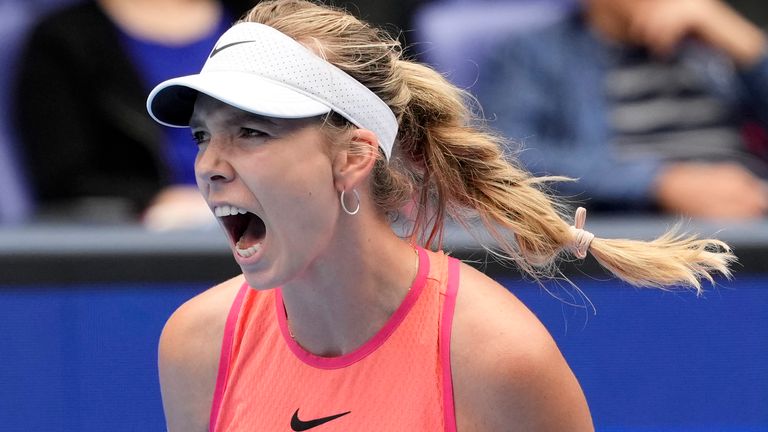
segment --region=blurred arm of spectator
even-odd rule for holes
[[[207,203],[196,187],[179,185],[167,187],[157,194],[142,216],[142,222],[149,230],[162,231],[195,227],[215,226],[216,224]]]
[[[704,217],[746,218],[766,214],[766,184],[745,168],[732,162],[667,162],[652,155],[628,160],[621,158],[612,143],[605,87],[607,64],[605,54],[610,44],[643,45],[658,56],[671,56],[685,39],[694,38],[727,55],[738,67],[731,75],[712,83],[734,114],[750,113],[768,126],[768,60],[764,35],[759,29],[725,5],[713,0],[648,0],[640,2],[629,0],[585,0],[584,11],[542,31],[522,36],[504,44],[483,70],[478,96],[492,125],[514,140],[521,140],[527,146],[519,155],[524,164],[534,172],[575,177],[579,182],[558,185],[560,192],[578,199],[589,199],[592,204],[617,209],[631,209],[659,207],[668,212]]]
[[[768,212],[768,184],[755,176],[741,165],[730,163],[705,164],[699,163],[677,163],[666,165],[657,177],[656,195],[660,206],[670,213],[712,218],[735,219],[745,219],[758,217]]]
[[[685,37],[692,37],[724,53],[743,69],[751,68],[765,53],[765,38],[761,30],[726,4],[718,0],[656,0],[645,2],[635,2],[627,16],[628,23],[621,23],[624,29],[610,30],[612,23],[606,23],[604,31],[608,31],[608,36],[648,48],[657,55],[663,57],[673,55]],[[600,25],[595,21],[593,25],[600,30]]]

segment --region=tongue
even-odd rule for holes
[[[248,225],[237,243],[238,247],[242,249],[247,249],[250,247],[260,243],[263,239],[265,234],[265,227],[262,221],[257,217],[252,217]]]

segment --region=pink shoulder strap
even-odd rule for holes
[[[445,427],[446,432],[456,432],[456,424],[451,365],[450,350],[451,344],[452,324],[459,285],[460,265],[460,261],[454,258],[448,257],[448,283],[442,312],[440,342],[440,357],[442,365],[443,377],[443,399]]]
[[[209,431],[214,432],[215,427],[228,377],[229,367],[235,329],[243,301],[246,293],[249,288],[247,283],[243,283],[230,308],[225,325],[221,349],[218,372],[213,398],[210,416]]]

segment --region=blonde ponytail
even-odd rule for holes
[[[546,192],[546,183],[566,179],[554,177],[533,177],[510,161],[510,156],[502,153],[502,139],[471,125],[479,122],[467,108],[467,95],[455,88],[434,71],[424,66],[405,61],[398,61],[407,91],[411,97],[402,122],[407,128],[402,145],[411,147],[409,154],[423,154],[425,183],[434,183],[433,188],[422,188],[420,214],[417,221],[435,220],[426,242],[441,240],[443,209],[464,226],[472,224],[468,218],[477,217],[491,235],[499,249],[492,252],[516,262],[527,272],[535,276],[551,276],[556,269],[556,259],[575,248],[574,228],[563,215],[565,208]],[[650,242],[631,240],[593,238],[589,243],[589,251],[601,265],[621,279],[633,285],[655,287],[686,286],[701,292],[701,279],[713,282],[712,273],[730,276],[729,265],[735,258],[726,244],[717,240],[700,240],[693,236],[676,235],[673,230]],[[424,216],[431,208],[424,202],[432,190],[436,196],[435,213],[432,218]]]
[[[574,233],[563,205],[547,192],[547,183],[567,179],[556,177],[533,177],[503,153],[504,140],[485,129],[479,116],[469,109],[471,98],[428,67],[402,59],[399,43],[392,37],[340,10],[302,0],[261,1],[244,19],[269,25],[303,43],[372,90],[392,109],[399,121],[398,143],[391,161],[378,160],[370,186],[375,202],[385,212],[398,211],[410,196],[417,196],[412,237],[426,246],[440,246],[447,217],[470,228],[478,219],[494,240],[495,245],[486,245],[491,252],[517,263],[522,270],[536,277],[555,275],[557,259],[574,247]],[[735,258],[726,244],[720,241],[677,235],[671,232],[649,242],[593,238],[588,249],[599,263],[618,277],[634,285],[659,287],[688,286],[700,292],[702,279],[711,280],[714,272],[730,276],[728,266]]]

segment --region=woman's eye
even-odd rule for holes
[[[262,131],[256,129],[248,128],[241,128],[241,136],[246,137],[267,137],[270,136],[266,133]]]
[[[199,131],[197,132],[193,132],[192,136],[195,143],[195,144],[200,145],[204,143],[207,139],[207,135],[205,132]]]

